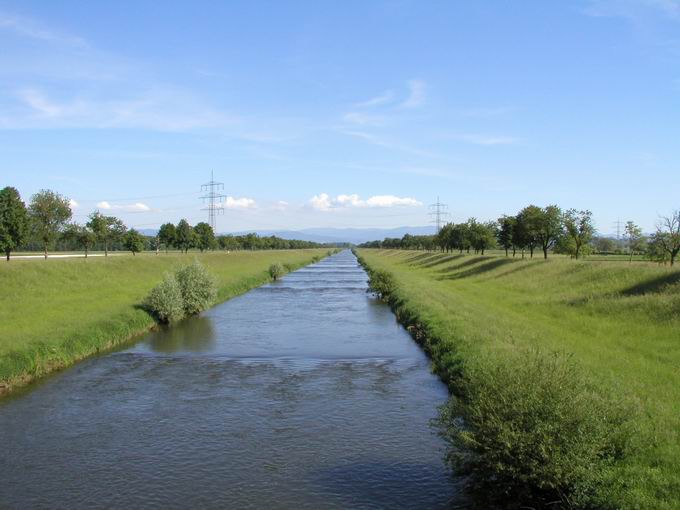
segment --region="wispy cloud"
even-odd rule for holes
[[[349,112],[343,115],[343,121],[350,123],[365,126],[379,126],[384,124],[384,117],[380,116],[366,114],[358,112]]]
[[[462,115],[468,117],[494,117],[504,115],[512,112],[514,108],[507,106],[500,106],[496,107],[482,107],[472,108],[466,109],[461,112]]]
[[[361,139],[368,143],[373,145],[403,152],[422,157],[433,158],[439,157],[436,154],[410,146],[388,140],[376,135],[362,131],[350,130],[340,130],[340,133]]]
[[[446,138],[473,144],[478,145],[490,146],[499,145],[510,145],[515,144],[519,141],[515,137],[507,136],[490,135],[480,134],[458,134],[446,136]]]
[[[0,12],[0,30],[10,31],[20,36],[52,43],[59,43],[74,46],[86,46],[87,44],[85,40],[79,37],[64,33],[59,32],[45,27],[33,20],[26,18],[6,13]]]
[[[395,97],[395,93],[391,90],[388,90],[383,93],[379,95],[365,101],[357,103],[354,106],[357,108],[364,108],[378,106],[390,103],[394,101]]]
[[[424,81],[418,80],[412,80],[408,82],[409,91],[409,95],[406,100],[401,103],[402,108],[414,108],[420,106],[424,103],[426,95],[426,85]]]
[[[141,202],[130,204],[113,204],[106,201],[102,201],[96,204],[97,209],[102,210],[108,211],[131,212],[147,212],[151,210],[149,206]]]
[[[253,199],[244,197],[240,198],[236,198],[229,196],[225,199],[224,207],[228,209],[252,209],[256,208],[256,201]]]
[[[309,202],[312,208],[321,211],[328,211],[337,210],[345,208],[385,208],[403,206],[409,207],[416,206],[422,206],[422,203],[413,198],[407,197],[400,197],[392,195],[376,195],[364,200],[357,194],[342,194],[333,198],[326,193],[321,193],[312,197]]]

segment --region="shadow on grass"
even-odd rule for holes
[[[420,268],[430,268],[464,257],[464,255],[458,254],[454,255],[447,255],[435,260],[424,261],[424,262],[420,264]]]
[[[625,296],[632,296],[656,293],[660,293],[670,286],[680,282],[680,272],[673,272],[662,276],[641,282],[622,291],[621,294]]]
[[[476,266],[464,271],[440,277],[443,280],[453,280],[466,278],[480,275],[489,272],[513,262],[511,259],[501,258],[497,258]]]
[[[421,253],[417,255],[407,258],[404,262],[411,265],[417,265],[426,261],[438,258],[440,255],[439,253],[425,252],[426,253]]]
[[[464,268],[472,266],[491,259],[490,257],[480,256],[475,256],[459,264],[454,265],[443,268],[437,272],[440,274],[446,274],[456,272]]]

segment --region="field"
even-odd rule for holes
[[[561,258],[524,260],[495,255],[484,256],[364,249],[358,253],[371,268],[389,271],[396,280],[398,297],[436,336],[445,340],[464,356],[491,353],[499,355],[527,348],[571,353],[606,395],[622,395],[636,400],[642,409],[640,424],[644,444],[621,469],[620,476],[632,485],[618,505],[632,508],[680,508],[680,271],[647,263],[576,261]]]
[[[140,306],[150,289],[161,280],[164,274],[197,258],[218,278],[218,301],[223,301],[268,281],[267,269],[271,263],[278,262],[296,267],[310,263],[314,256],[324,256],[328,250],[286,250],[228,253],[208,253],[124,255],[109,258],[40,260],[18,260],[0,263],[0,395],[12,387],[54,370],[68,365],[79,359],[122,342],[153,327],[155,322]]]

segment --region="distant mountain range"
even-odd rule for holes
[[[324,243],[349,243],[358,244],[369,241],[381,240],[387,237],[394,238],[402,238],[405,234],[418,235],[430,235],[434,233],[434,226],[405,226],[394,228],[312,228],[296,230],[253,230],[230,233],[234,235],[244,235],[253,232],[263,237],[273,235],[285,239],[292,239]],[[141,234],[154,237],[158,231],[154,229],[142,229]]]

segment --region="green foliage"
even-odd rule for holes
[[[83,248],[87,257],[89,250],[93,247],[96,242],[96,235],[91,229],[86,226],[82,226],[75,223],[71,223],[66,227],[63,234],[64,238],[68,239],[73,241]]]
[[[21,200],[19,193],[14,187],[6,187],[0,191],[0,251],[6,255],[8,261],[11,253],[25,240],[29,227],[27,211],[25,205]]]
[[[670,216],[662,217],[657,227],[657,230],[650,240],[650,255],[656,260],[664,263],[668,260],[673,267],[677,256],[680,251],[680,210],[673,212]]]
[[[592,219],[592,214],[590,210],[578,211],[574,209],[569,209],[564,215],[563,221],[567,236],[572,240],[574,249],[572,253],[577,260],[582,253],[582,249],[592,240],[595,230]]]
[[[133,255],[140,252],[144,250],[145,244],[145,238],[138,231],[134,229],[130,229],[125,235],[123,240],[123,244],[125,248],[133,253]]]
[[[217,288],[215,280],[205,267],[197,259],[191,264],[186,266],[177,271],[176,278],[179,285],[182,297],[184,310],[186,315],[195,315],[208,308],[215,301],[217,294]]]
[[[111,216],[106,216],[95,210],[90,216],[89,221],[86,226],[94,233],[98,241],[104,244],[105,251],[105,255],[108,255],[109,248],[112,243],[119,241],[123,238],[126,232],[126,228],[121,219]]]
[[[285,270],[282,264],[278,262],[277,262],[270,265],[268,271],[271,278],[275,281],[277,280],[284,274]]]
[[[378,269],[369,271],[369,289],[375,293],[379,297],[383,300],[387,300],[395,291],[396,287],[396,283],[392,274],[386,271]]]
[[[184,316],[184,303],[181,290],[176,278],[170,274],[166,274],[162,282],[152,289],[144,303],[147,310],[154,315],[159,322],[166,323],[172,323],[181,320]]]
[[[56,193],[49,190],[43,190],[32,196],[28,211],[34,236],[41,242],[44,250],[45,258],[47,258],[48,247],[55,241],[66,224],[72,215],[69,203],[69,200]]]
[[[558,499],[565,507],[588,506],[597,492],[606,481],[602,475],[612,464],[626,456],[634,429],[629,409],[597,395],[571,357],[556,354],[548,355],[535,352],[502,359],[484,359],[468,364],[461,382],[462,394],[451,399],[442,409],[439,421],[443,435],[450,444],[448,458],[454,468],[472,476],[475,482],[484,487],[484,493],[506,502],[515,501],[525,506],[545,505]]]
[[[199,222],[194,228],[195,237],[196,245],[202,253],[205,249],[206,250],[215,248],[217,244],[214,233],[212,227],[208,224],[204,222]]]
[[[188,252],[188,250],[196,245],[196,235],[193,228],[191,226],[184,218],[178,224],[175,231],[175,237],[174,239],[175,247],[184,252]]]
[[[159,228],[158,237],[159,242],[164,245],[167,252],[168,247],[175,245],[176,231],[176,227],[171,223],[165,223]]]

